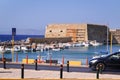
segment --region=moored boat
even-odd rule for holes
[[[61,49],[59,47],[57,48],[58,47],[51,49],[54,51],[60,51]]]
[[[102,44],[100,43],[98,43],[95,39],[94,41],[90,41],[90,45],[94,46],[98,46]]]
[[[0,46],[0,51],[1,53],[5,52],[5,47],[4,46]]]

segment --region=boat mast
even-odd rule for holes
[[[109,36],[108,31],[108,25],[107,28],[107,53],[108,51],[108,34]]]
[[[113,39],[112,32],[110,38],[111,36],[110,40],[111,38],[110,42],[111,40],[110,48],[110,52],[112,55],[112,41]]]

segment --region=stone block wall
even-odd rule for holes
[[[93,40],[91,41],[96,40],[98,42],[103,43],[107,42],[107,26],[103,25],[97,25],[93,24],[89,24],[87,25],[88,33],[88,40]]]
[[[110,31],[112,35],[113,39],[112,43],[113,42],[115,44],[120,44],[120,29],[117,29],[113,31]]]

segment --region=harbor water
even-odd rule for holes
[[[107,50],[107,46],[105,45],[100,45],[102,46],[97,46],[81,47],[71,47],[71,48],[58,51],[54,51],[50,50],[48,51],[44,51],[40,52],[42,51],[32,52],[14,52],[14,63],[16,60],[16,55],[18,55],[18,62],[22,62],[22,59],[25,59],[28,54],[28,58],[31,59],[38,59],[38,57],[42,57],[40,58],[45,61],[46,60],[50,60],[50,58],[53,60],[58,60],[58,63],[61,63],[62,61],[63,56],[64,58],[65,63],[69,60],[80,61],[83,63],[81,64],[86,64],[86,59],[87,57],[89,61],[93,56],[98,55],[99,55],[99,53],[108,51]],[[118,52],[120,48],[120,45],[113,45],[112,48],[112,52]],[[12,58],[12,53],[4,53],[4,57],[7,58]],[[108,47],[109,52],[107,53],[110,53],[110,44]],[[2,52],[0,55],[0,58],[2,58]]]

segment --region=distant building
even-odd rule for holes
[[[89,41],[96,40],[98,42],[105,43],[107,40],[107,28],[109,28],[105,25],[88,24],[51,24],[47,26],[46,29],[45,34],[45,38],[59,38],[64,37],[62,38],[67,37],[71,37],[72,41],[75,42]]]

